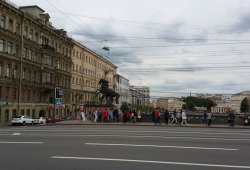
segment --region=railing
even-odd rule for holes
[[[44,46],[43,44],[43,49],[47,49],[54,52],[56,51],[55,48],[47,44],[45,44]]]

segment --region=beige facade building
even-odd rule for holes
[[[161,108],[162,109],[166,110],[167,108],[170,111],[177,110],[181,110],[183,105],[184,104],[186,104],[178,98],[172,97],[168,97],[166,98],[161,98],[157,100],[157,106]]]
[[[250,106],[250,91],[245,91],[234,95],[233,95],[228,99],[222,103],[218,103],[218,105],[214,107],[211,108],[211,111],[215,113],[227,113],[231,110],[232,110],[236,113],[240,113],[241,112],[240,109],[242,100],[246,97],[248,98],[248,102]]]
[[[116,74],[117,66],[116,66],[88,48],[78,42],[74,42],[73,53],[72,57],[73,61],[72,70],[72,78],[71,85],[72,93],[71,91],[72,103],[72,110],[76,113],[79,108],[79,104],[85,104],[93,100],[94,95],[96,91],[100,86],[98,83],[100,79],[105,79],[109,81],[109,88],[115,89],[116,85]],[[87,113],[91,110],[87,108]]]

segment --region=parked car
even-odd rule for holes
[[[50,117],[46,119],[46,123],[55,123],[59,121],[63,121],[61,120],[63,119]]]
[[[44,117],[40,117],[35,119],[34,118],[34,123],[37,124],[46,124],[46,118]]]
[[[12,125],[20,124],[21,125],[31,124],[32,126],[34,123],[34,119],[33,119],[30,117],[26,115],[22,115],[20,116],[16,116],[16,117],[12,119]]]

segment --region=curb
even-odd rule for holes
[[[89,125],[93,126],[97,125],[108,126],[112,125],[113,126],[147,126],[158,127],[175,128],[180,128],[184,127],[189,128],[218,128],[235,129],[250,129],[250,126],[237,126],[232,127],[228,125],[221,125],[209,126],[192,124],[187,126],[171,125],[165,125],[164,123],[160,125],[155,125],[153,122],[152,124],[148,123],[138,123],[134,124],[126,123],[103,123],[81,122],[71,122],[73,123],[67,122],[59,122],[55,123],[47,123],[46,126],[50,126],[67,125],[80,125],[84,126]]]

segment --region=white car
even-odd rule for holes
[[[33,119],[30,117],[26,115],[22,115],[20,116],[16,116],[16,117],[12,119],[12,125],[20,124],[23,125],[29,124],[33,125],[34,123],[34,119]]]
[[[44,117],[40,117],[35,119],[34,118],[34,123],[37,124],[46,124],[46,118]]]

